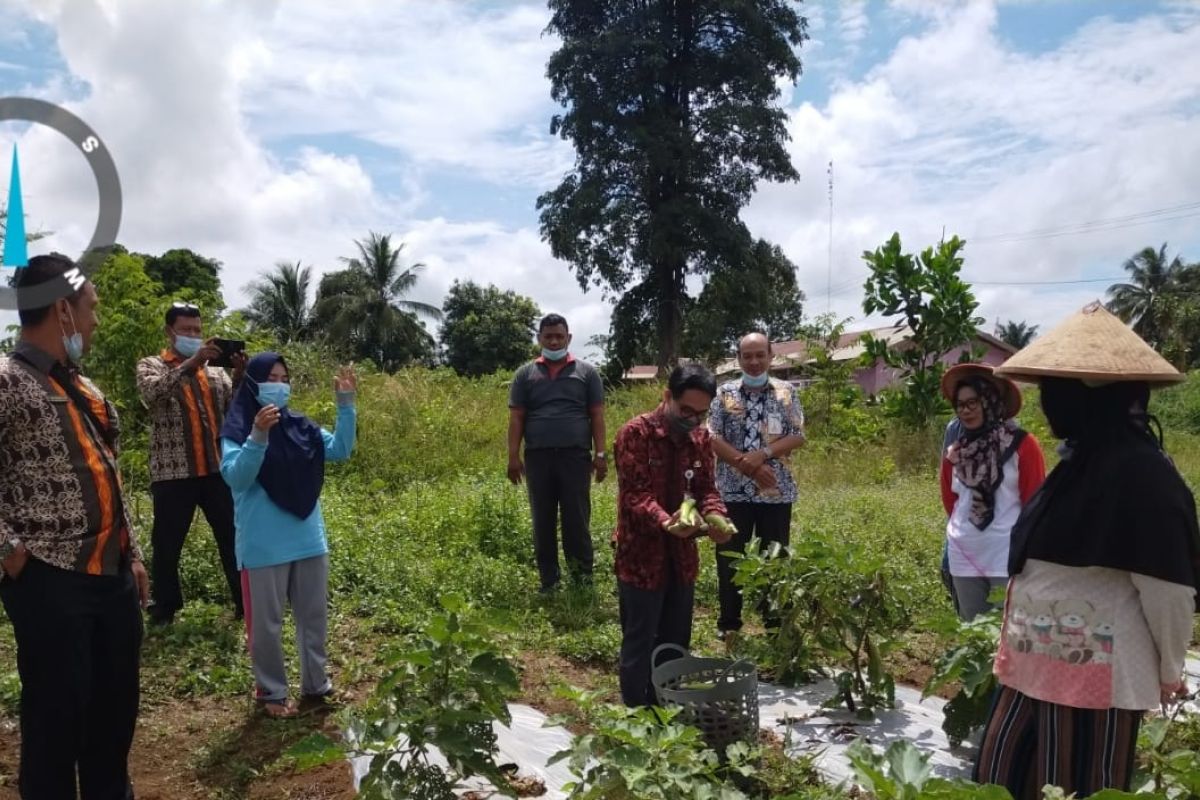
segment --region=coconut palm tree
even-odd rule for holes
[[[1029,325],[1025,322],[1008,321],[1004,323],[998,323],[995,332],[995,336],[1009,345],[1019,350],[1029,345],[1036,335],[1039,327],[1038,325]]]
[[[348,344],[362,357],[372,358],[380,368],[391,371],[413,360],[427,360],[434,353],[434,340],[419,319],[423,316],[439,322],[442,317],[442,309],[426,303],[404,299],[414,288],[424,267],[420,262],[402,267],[401,260],[404,245],[392,246],[391,236],[370,232],[366,240],[355,241],[357,256],[340,259],[347,265],[345,270],[326,275],[322,280],[315,310],[318,323],[332,340]]]
[[[308,299],[311,276],[311,267],[305,267],[298,261],[294,264],[286,262],[277,262],[271,271],[260,273],[260,277],[246,288],[251,301],[245,312],[246,318],[254,327],[270,331],[284,344],[304,338],[311,332],[311,309]]]
[[[1132,324],[1133,330],[1154,347],[1161,348],[1172,335],[1169,326],[1168,297],[1179,290],[1179,281],[1185,269],[1179,255],[1168,262],[1167,246],[1165,242],[1157,251],[1151,247],[1144,248],[1126,261],[1123,268],[1130,276],[1130,282],[1110,285],[1108,308],[1126,323]]]

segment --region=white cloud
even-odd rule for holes
[[[1099,18],[1079,31],[1056,51],[1034,56],[1015,51],[998,33],[995,7],[985,2],[958,5],[906,3],[905,8],[931,17],[921,33],[905,38],[859,82],[840,85],[823,108],[805,102],[791,114],[792,157],[804,177],[799,185],[763,187],[747,215],[756,232],[781,242],[799,266],[812,311],[826,307],[828,215],[825,169],[828,159],[835,161],[834,311],[856,315],[865,268],[859,256],[899,230],[909,251],[937,242],[943,227],[968,239],[965,274],[980,280],[1003,281],[1065,280],[1119,273],[1123,260],[1146,244],[1166,241],[1200,259],[1194,219],[1071,236],[1010,243],[986,243],[982,237],[1118,216],[1195,200],[1200,180],[1200,86],[1190,76],[1200,74],[1200,12],[1194,7],[1124,23]],[[977,287],[985,316],[1050,323],[1105,291],[1106,283],[1061,287]]]
[[[326,133],[348,133],[389,146],[420,164],[460,167],[493,180],[540,186],[556,178],[572,162],[570,147],[547,134],[552,106],[544,66],[557,41],[542,34],[547,22],[544,4],[511,4],[494,11],[478,11],[462,3],[407,2],[385,6],[371,0],[354,0],[332,4],[316,0],[287,4],[259,31],[257,69],[246,70],[245,105],[263,135]]]
[[[247,5],[235,2],[179,5],[140,0],[111,4],[76,1],[38,4],[33,13],[54,28],[71,74],[91,86],[86,99],[73,103],[60,75],[30,93],[66,104],[99,132],[118,163],[126,198],[121,241],[134,249],[152,252],[187,246],[223,261],[226,298],[236,306],[254,274],[280,260],[300,260],[322,272],[334,268],[368,230],[393,233],[409,243],[405,254],[430,265],[412,297],[438,305],[454,278],[491,282],[529,294],[543,307],[569,315],[581,340],[607,329],[607,308],[597,296],[585,297],[563,265],[555,262],[533,228],[507,229],[495,223],[413,219],[416,207],[427,197],[417,166],[404,167],[400,190],[385,191],[357,158],[303,145],[296,157],[281,161],[268,146],[271,136],[347,132],[381,141],[415,162],[451,165],[496,182],[543,180],[564,170],[562,145],[532,129],[547,122],[548,87],[541,75],[551,42],[539,36],[546,21],[525,6],[478,14],[465,5],[412,3],[386,8],[373,3]],[[77,252],[88,241],[96,197],[84,163],[56,133],[35,126],[21,141],[28,210],[32,216],[51,206],[54,236],[32,249]]]
[[[408,243],[407,256],[430,265],[413,298],[438,304],[452,280],[469,278],[514,289],[569,317],[580,341],[607,328],[607,306],[597,292],[584,296],[567,266],[554,260],[537,234],[533,198],[571,165],[571,149],[547,134],[551,105],[544,62],[557,43],[542,33],[548,16],[544,4],[378,3],[371,0],[171,3],[154,0],[46,0],[25,8],[53,28],[70,74],[53,75],[29,92],[67,104],[100,132],[119,163],[127,201],[122,241],[144,252],[186,246],[224,260],[227,298],[236,305],[253,274],[279,260],[301,261],[327,271],[369,230],[394,233]],[[908,35],[858,81],[815,57],[821,41],[805,46],[805,78],[793,96],[802,99],[811,80],[835,85],[827,103],[794,107],[789,125],[800,184],[762,187],[746,215],[754,232],[780,242],[798,264],[813,312],[825,309],[827,238],[826,163],[835,161],[834,309],[855,315],[865,268],[858,256],[898,229],[911,250],[936,241],[942,229],[968,237],[967,274],[993,280],[1048,280],[1117,273],[1124,258],[1145,244],[1165,241],[1199,259],[1200,241],[1188,221],[1027,242],[985,244],[980,237],[1113,216],[1195,200],[1200,172],[1200,10],[1185,4],[1123,24],[1099,17],[1051,53],[1021,53],[999,29],[994,4],[901,0],[871,21],[861,3],[808,8],[814,36],[851,45],[864,41],[868,30],[903,17]],[[96,210],[89,178],[52,132],[34,129],[21,140],[30,215],[57,233],[49,244],[71,252],[83,246]],[[1106,288],[1092,284],[1052,290],[1027,286],[979,286],[986,316],[1050,323]],[[522,205],[514,223],[501,224],[461,199],[430,220],[431,173],[448,171]],[[357,154],[354,137],[395,155],[392,163]],[[21,41],[19,31],[8,31],[0,41]]]
[[[867,10],[867,0],[843,0],[839,5],[838,27],[842,40],[850,46],[855,47],[866,37],[870,26],[870,22]]]

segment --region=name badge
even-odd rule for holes
[[[767,431],[769,435],[782,435],[783,431],[782,418],[777,415],[769,415],[768,420]]]

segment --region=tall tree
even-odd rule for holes
[[[927,248],[915,257],[902,251],[900,236],[897,232],[880,248],[862,254],[871,271],[865,285],[864,313],[891,316],[902,315],[912,335],[899,347],[869,336],[864,337],[867,357],[882,360],[907,378],[906,391],[890,409],[892,413],[914,428],[926,428],[943,408],[939,383],[943,370],[941,359],[954,349],[972,341],[983,319],[974,315],[978,305],[969,285],[960,278],[963,262],[960,252],[965,243],[956,236],[933,247]]]
[[[1126,323],[1132,324],[1133,330],[1154,347],[1160,349],[1174,336],[1168,324],[1168,297],[1177,292],[1184,266],[1179,256],[1168,260],[1166,242],[1157,251],[1151,247],[1144,248],[1126,261],[1123,267],[1130,277],[1129,282],[1111,285],[1108,290],[1109,299],[1108,308]]]
[[[160,256],[138,254],[144,261],[146,275],[160,284],[164,293],[170,295],[182,293],[190,295],[190,300],[208,307],[206,311],[213,312],[223,310],[219,273],[221,266],[219,261],[205,257],[185,248],[175,248],[167,251]],[[221,305],[220,309],[211,308],[214,304]]]
[[[447,364],[460,374],[474,376],[491,374],[501,369],[513,370],[531,357],[539,309],[532,299],[511,291],[503,291],[492,285],[484,287],[471,281],[455,282],[452,286],[443,305],[444,318],[441,329],[441,341]]]
[[[309,292],[311,280],[311,267],[305,267],[298,261],[294,264],[287,262],[277,262],[271,271],[261,273],[259,278],[247,287],[251,302],[243,315],[253,328],[268,331],[284,344],[305,338],[311,332],[311,309],[309,301]]]
[[[728,359],[739,338],[750,330],[763,330],[773,341],[794,339],[803,322],[804,293],[797,286],[795,266],[778,247],[760,238],[742,264],[713,273],[696,302],[685,313],[684,353],[689,357],[714,361]]]
[[[442,309],[426,303],[404,299],[415,287],[425,265],[416,262],[404,268],[400,263],[404,245],[393,246],[390,235],[382,235],[371,232],[365,240],[355,241],[357,256],[340,259],[347,265],[345,270],[324,276],[319,287],[315,313],[318,324],[334,342],[346,344],[361,358],[371,358],[381,369],[392,371],[412,361],[432,361],[435,341],[420,320],[421,315],[436,321],[442,318]]]
[[[684,281],[691,274],[707,277],[743,263],[753,250],[753,240],[738,216],[760,179],[787,181],[799,179],[786,151],[786,114],[778,105],[780,77],[795,81],[802,70],[796,50],[805,38],[806,23],[791,0],[551,0],[549,30],[563,41],[546,66],[554,100],[568,109],[551,120],[551,132],[574,142],[576,165],[557,188],[538,197],[542,233],[556,256],[569,262],[582,288],[596,285],[618,298],[611,335],[617,340],[631,332],[630,323],[651,325],[661,368],[677,359],[688,296]],[[621,359],[637,348],[616,340],[612,353]]]
[[[996,337],[1007,344],[1019,350],[1029,345],[1037,334],[1039,325],[1029,325],[1025,322],[1008,321],[1003,323],[998,322],[995,331]]]

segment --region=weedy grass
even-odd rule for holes
[[[384,653],[397,642],[422,630],[448,594],[507,617],[517,650],[565,657],[598,676],[613,671],[620,638],[610,539],[615,520],[616,475],[594,487],[592,529],[596,558],[595,583],[545,597],[538,595],[526,494],[506,480],[507,376],[462,379],[445,370],[412,369],[391,376],[365,373],[360,385],[358,449],[350,463],[330,466],[322,501],[330,542],[330,653],[334,675],[341,685],[370,687],[382,677]],[[839,426],[841,438],[813,423],[809,444],[793,458],[801,492],[793,517],[794,539],[815,531],[878,565],[888,591],[905,607],[909,621],[898,645],[882,657],[899,681],[923,684],[934,661],[955,639],[952,608],[938,578],[944,523],[936,473],[941,431],[913,434],[896,429],[873,408],[858,406]],[[228,609],[227,592],[208,528],[199,518],[184,550],[180,576],[188,603],[172,628],[150,630],[144,646],[143,685],[150,706],[203,697],[248,698],[252,683],[241,626]],[[1190,382],[1164,401],[1168,450],[1192,487],[1200,486],[1200,427],[1192,424],[1190,399],[1197,391]],[[295,406],[327,425],[333,424],[334,406],[324,361],[294,358]],[[715,557],[709,542],[701,545],[694,648],[718,653],[713,620],[716,597]],[[608,441],[626,420],[655,406],[663,392],[659,385],[611,391],[607,403]],[[132,510],[143,546],[149,551],[150,507],[139,451],[145,442],[126,442]],[[0,709],[15,717],[19,695],[11,626],[0,622]],[[1031,391],[1021,421],[1042,440],[1050,464],[1056,460],[1051,439]],[[294,662],[290,635],[283,637]]]

